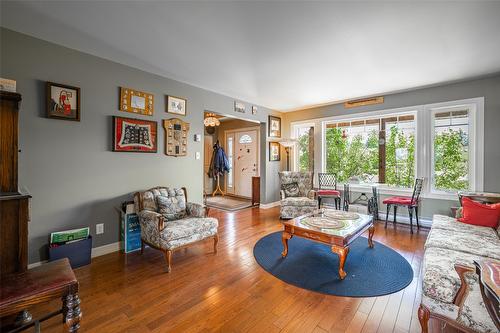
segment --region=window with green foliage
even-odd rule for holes
[[[398,187],[412,187],[415,175],[415,124],[414,115],[407,115],[398,116],[332,123],[326,125],[325,139],[326,161],[326,172],[337,174],[338,182],[345,182],[354,177],[363,182],[378,182]]]
[[[440,112],[433,113],[434,140],[433,145],[433,189],[440,191],[450,191],[465,190],[469,189],[469,114],[467,110],[458,110],[460,111]]]
[[[298,171],[313,171],[312,161],[311,156],[311,152],[312,147],[310,139],[314,132],[314,127],[307,125],[295,126],[295,137],[297,140],[297,153],[296,160],[295,164]]]

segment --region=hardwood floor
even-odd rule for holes
[[[217,254],[213,254],[212,241],[174,253],[172,270],[170,274],[165,273],[165,262],[161,252],[148,248],[142,256],[137,252],[126,255],[118,252],[95,258],[91,265],[74,270],[80,283],[83,318],[80,332],[322,332],[421,332],[416,314],[420,299],[420,268],[422,261],[423,247],[428,231],[424,228],[412,235],[407,227],[399,225],[395,228],[390,224],[386,230],[381,222],[377,222],[374,239],[395,249],[410,262],[414,270],[414,279],[408,287],[396,294],[371,298],[350,298],[330,296],[308,291],[286,284],[263,270],[254,260],[253,247],[257,240],[269,233],[281,230],[278,208],[262,210],[255,208],[232,213],[211,210],[211,216],[219,218],[219,250]],[[59,318],[54,318],[42,324],[42,332],[65,332]],[[57,301],[32,310],[35,316],[60,306]]]

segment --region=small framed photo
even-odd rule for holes
[[[256,115],[257,113],[257,106],[252,106],[252,115]]]
[[[187,100],[179,97],[171,96],[166,96],[167,100],[167,112],[172,114],[181,115],[186,116]]]
[[[113,152],[132,152],[157,153],[157,122],[146,120],[113,116]]]
[[[80,88],[51,82],[46,82],[46,101],[47,117],[57,119],[77,121],[80,121]]]
[[[277,142],[269,142],[269,161],[280,161],[280,144]]]
[[[281,118],[275,116],[271,116],[271,114],[268,118],[268,127],[269,137],[281,138]]]
[[[235,101],[234,105],[234,109],[236,112],[245,113],[246,107],[244,103]]]

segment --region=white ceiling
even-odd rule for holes
[[[500,71],[500,2],[363,2],[253,2],[249,1],[217,2],[77,1],[61,2],[33,1],[1,2],[1,26],[75,49],[274,109],[283,111],[342,100],[474,77]]]

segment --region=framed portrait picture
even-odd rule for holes
[[[281,136],[281,118],[273,116],[270,115],[268,118],[268,127],[269,137],[273,137],[280,138]]]
[[[46,82],[46,101],[47,117],[52,118],[65,120],[80,121],[80,88],[51,82]]]
[[[269,161],[280,161],[280,144],[277,142],[269,142]]]
[[[149,93],[144,92],[128,88],[120,87],[120,110],[126,112],[135,113],[139,114],[152,116],[154,112],[154,95]]]
[[[245,104],[241,102],[235,101],[234,105],[234,109],[236,112],[245,113],[246,109],[246,108]]]
[[[139,119],[121,117],[113,116],[113,151],[118,152],[134,152],[157,153],[157,122]]]
[[[179,97],[171,96],[166,96],[167,102],[167,112],[172,114],[181,115],[186,116],[187,100]]]

